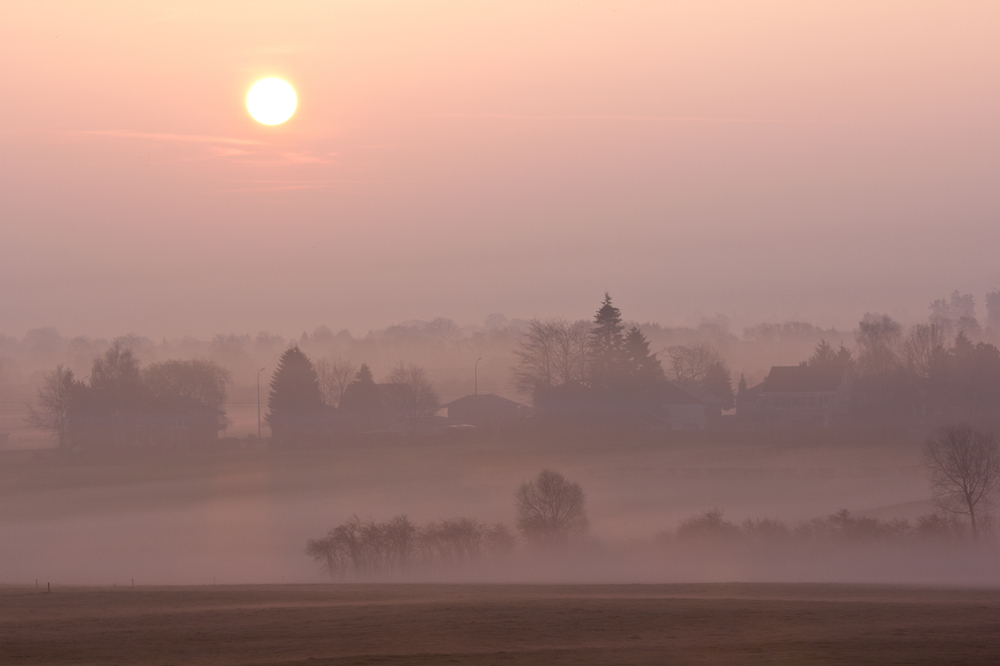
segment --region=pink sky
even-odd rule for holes
[[[498,311],[510,317],[591,315],[607,289],[630,318],[682,325],[722,312],[739,324],[795,318],[849,329],[866,310],[888,311],[909,321],[925,316],[927,303],[956,289],[981,295],[1000,285],[1000,2],[506,2],[6,3],[0,6],[0,332],[16,335],[45,324],[70,334],[175,336],[265,330],[293,334],[324,324],[358,333],[396,321],[442,316],[473,324]],[[242,104],[250,84],[265,76],[280,76],[296,87],[300,108],[288,123],[274,128],[255,124]]]

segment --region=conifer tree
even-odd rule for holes
[[[353,380],[346,388],[341,403],[341,409],[345,412],[370,416],[379,409],[381,402],[379,392],[372,373],[367,363],[362,363],[355,375]]]
[[[274,441],[285,442],[315,434],[319,426],[319,422],[323,409],[322,396],[316,371],[308,357],[299,349],[298,345],[294,345],[282,354],[271,381],[268,402],[269,412],[266,419],[272,431]]]
[[[701,384],[701,388],[722,401],[722,408],[727,410],[732,408],[735,404],[735,398],[732,387],[731,380],[731,372],[724,362],[720,360],[712,363],[709,366],[704,379]]]
[[[627,382],[631,387],[639,389],[648,389],[665,379],[664,373],[660,362],[655,353],[651,353],[649,349],[649,343],[644,335],[637,327],[633,326],[624,337],[623,348]]]
[[[590,337],[590,362],[589,383],[594,388],[609,388],[616,385],[620,380],[622,375],[624,350],[624,325],[622,324],[620,310],[613,305],[610,295],[606,292],[601,308],[597,311]]]

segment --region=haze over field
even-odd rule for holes
[[[997,287],[1000,9],[995,3],[898,2],[514,3],[5,3],[0,9],[0,176],[1,180],[0,326],[11,336],[42,326],[108,339],[128,330],[151,337],[209,336],[219,331],[310,331],[323,322],[361,332],[433,313],[471,324],[500,311],[512,317],[590,313],[594,295],[609,289],[634,320],[688,325],[722,311],[738,326],[792,318],[849,331],[865,311],[885,311],[910,322],[925,317],[928,294],[987,291]],[[251,83],[264,76],[282,76],[300,95],[296,115],[284,125],[267,128],[252,121],[242,103]]]
[[[0,3],[0,630],[0,663],[334,663],[664,663],[664,655],[718,663],[833,655],[840,663],[946,661],[977,663],[995,657],[1000,551],[1000,3],[897,0],[854,2],[408,0],[165,2]]]

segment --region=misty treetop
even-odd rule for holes
[[[270,385],[267,421],[272,431],[272,441],[279,444],[313,444],[366,431],[397,428],[407,421],[412,432],[417,421],[433,418],[440,407],[438,396],[424,369],[413,363],[398,362],[391,370],[384,382],[377,384],[368,363],[355,365],[353,361],[340,359],[322,362],[317,368],[298,345],[292,345],[282,355]]]
[[[227,371],[211,362],[197,359],[154,363],[142,369],[126,340],[120,339],[113,342],[104,354],[94,359],[88,383],[76,380],[72,372],[60,366],[46,376],[39,393],[37,403],[29,412],[29,423],[56,433],[61,448],[122,446],[153,443],[170,445],[196,443],[214,440],[225,419],[226,388],[231,380]]]
[[[649,339],[636,325],[626,328],[620,312],[607,292],[591,323],[579,322],[572,324],[560,319],[531,321],[515,353],[517,363],[513,370],[515,384],[520,392],[531,393],[536,411],[542,414],[584,414],[601,417],[627,416],[644,422],[659,419],[667,377],[657,353],[651,351]],[[731,407],[733,399],[730,370],[712,348],[707,346],[684,347],[678,346],[670,349],[675,381],[681,386],[703,390],[725,408]]]
[[[281,356],[271,379],[266,420],[272,431],[272,439],[279,443],[315,436],[321,424],[324,408],[324,404],[317,373],[310,359],[299,349],[298,345],[292,345]]]

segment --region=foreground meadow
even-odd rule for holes
[[[68,588],[0,587],[0,664],[155,665],[308,664],[312,666],[360,664],[750,664],[995,664],[1000,643],[1000,591],[873,586],[708,584],[704,585],[571,586],[353,585]]]

